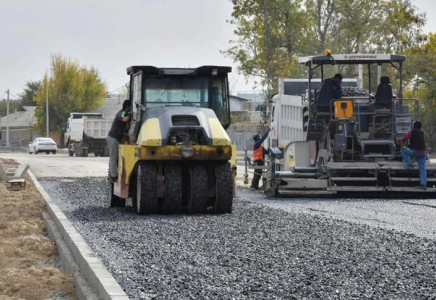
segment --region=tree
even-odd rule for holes
[[[5,99],[0,99],[0,117],[3,117],[7,115],[7,100]],[[14,111],[20,107],[20,102],[12,99],[10,99],[9,102],[9,114],[16,112]],[[1,124],[1,126],[5,126],[5,124]]]
[[[297,56],[322,54],[324,49],[329,48],[334,53],[373,53],[377,50],[384,52],[403,51],[419,43],[421,34],[421,30],[426,20],[425,14],[419,14],[409,0],[308,0],[304,2],[300,0],[231,0],[234,6],[230,23],[237,25],[235,33],[238,37],[238,41],[231,41],[231,48],[223,52],[238,64],[238,70],[247,77],[253,76],[261,79],[260,84],[268,91],[275,90],[278,77],[298,78],[304,74],[297,61]],[[345,75],[356,76],[354,69],[342,70]]]
[[[239,63],[238,70],[246,77],[253,76],[260,79],[259,84],[266,88],[266,94],[270,96],[277,83],[277,78],[281,76],[289,76],[293,73],[302,72],[295,63],[295,58],[294,53],[300,53],[304,46],[308,41],[305,36],[300,34],[304,29],[307,24],[304,11],[302,7],[303,0],[232,0],[234,7],[230,23],[237,25],[235,34],[239,37],[237,41],[230,41],[232,47],[223,53]]]
[[[25,85],[24,91],[20,94],[19,93],[19,98],[22,106],[36,106],[35,97],[39,91],[41,85],[41,81],[28,81]]]
[[[332,36],[333,29],[336,22],[337,15],[335,9],[336,4],[337,6],[337,0],[307,0],[306,5],[307,7],[308,17],[310,20],[309,32],[313,38],[313,50],[312,54],[315,53],[321,53],[327,48],[331,48],[330,41],[327,40],[328,36]],[[307,49],[309,53],[312,49]]]
[[[422,28],[426,22],[426,14],[417,12],[416,7],[412,4],[410,0],[393,0],[389,1],[381,1],[381,10],[386,13],[385,18],[382,18],[379,24],[379,29],[375,31],[372,37],[372,42],[388,53],[394,52],[401,53],[421,42]]]
[[[63,133],[65,129],[65,124],[71,112],[85,112],[94,110],[100,106],[106,94],[106,85],[99,76],[98,71],[94,68],[81,67],[78,62],[65,58],[60,55],[52,55],[50,71],[46,74],[41,82],[41,87],[35,98],[37,105],[35,115],[37,119],[37,123],[36,128],[40,134],[46,133],[46,88],[48,85],[49,113],[49,126],[51,132]]]

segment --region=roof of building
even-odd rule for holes
[[[36,106],[21,106],[17,111],[6,116],[1,117],[0,122],[0,127],[2,128],[6,128],[7,126],[12,127],[30,127],[35,125],[36,123],[35,112]]]
[[[228,96],[231,98],[233,98],[240,101],[248,101],[250,100],[242,97],[241,97],[233,95]]]

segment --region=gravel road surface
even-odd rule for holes
[[[172,216],[139,216],[126,209],[109,209],[106,200],[107,183],[106,178],[96,178],[39,179],[52,198],[58,204],[116,279],[132,299],[314,299],[426,299],[436,297],[436,284],[434,278],[436,270],[436,240],[402,232],[335,219],[325,213],[315,215],[296,209],[275,209],[265,205],[265,197],[261,194],[239,189],[233,214],[220,215]]]

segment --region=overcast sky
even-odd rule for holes
[[[230,65],[235,70],[230,79],[234,91],[252,91],[252,84],[246,84],[244,78],[236,73],[236,65],[228,58],[223,56],[220,51],[229,48],[229,40],[233,39],[233,27],[225,21],[231,18],[232,6],[229,0],[76,0],[0,0],[0,97],[9,88],[13,97],[22,92],[26,81],[41,80],[49,66],[51,54],[59,54],[76,60],[88,67],[92,66],[98,69],[102,78],[106,81],[109,91],[114,91],[127,82],[126,66],[140,64],[154,65],[160,67],[195,67],[206,64]],[[435,0],[411,0],[421,12],[426,12],[428,20],[425,31],[436,32],[436,23]]]

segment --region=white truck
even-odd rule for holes
[[[112,124],[112,120],[108,119],[104,119],[102,113],[81,113],[73,112],[68,119],[67,128],[64,136],[66,145],[67,145],[69,156],[80,156],[87,157],[89,153],[94,153],[95,156],[108,156],[108,149],[106,141],[106,137]]]

